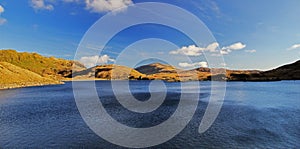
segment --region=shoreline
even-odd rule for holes
[[[118,80],[100,79],[89,79],[71,80],[67,79],[69,80],[61,80],[60,82],[56,83],[33,83],[17,85],[16,84],[0,85],[0,91],[3,90],[15,89],[19,88],[34,87],[44,86],[55,85],[61,85],[66,83],[64,82],[71,82],[76,81],[80,82],[87,81],[127,81],[125,80]],[[298,80],[264,80],[256,81],[234,80],[228,80],[224,81],[220,81],[223,82],[270,82],[287,81],[300,81]],[[203,82],[210,81],[212,80],[195,80],[193,81]],[[146,81],[144,80],[128,80],[131,81]],[[188,81],[181,81],[184,82],[192,82],[192,80]],[[173,82],[167,81],[165,82],[169,82],[171,83]],[[150,81],[154,81],[152,80],[147,80]],[[164,80],[159,80],[162,81],[166,81]],[[213,81],[217,81],[219,80],[215,80]]]
[[[0,85],[0,90],[7,90],[12,89],[23,88],[30,87],[41,86],[56,85],[61,85],[65,83],[62,81],[55,83],[44,83],[40,82],[32,83],[33,82],[28,83],[16,84],[18,83],[12,84]]]

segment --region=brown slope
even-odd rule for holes
[[[212,77],[217,80],[240,81],[264,81],[287,80],[294,80],[300,78],[299,69],[299,65],[300,61],[295,62],[295,63],[283,66],[273,70],[262,72],[264,71],[252,70],[230,70],[222,68],[198,68],[190,70],[185,70],[179,69],[173,66],[165,64],[157,63],[150,64],[138,67],[134,71],[130,68],[125,66],[113,65],[104,65],[95,67],[75,74],[75,78],[92,78],[96,73],[96,78],[101,79],[141,79],[154,80],[177,81],[184,81],[207,80],[211,80]],[[112,77],[112,73],[113,67],[116,67],[115,72],[115,77]]]
[[[266,71],[248,70],[227,70],[227,79],[230,81],[269,81],[288,80],[300,80],[300,60],[299,60],[295,62],[294,63],[281,66],[275,69]]]
[[[171,65],[158,63],[154,63],[146,65],[145,65],[135,68],[136,71],[137,69],[137,71],[147,75],[155,74],[160,73],[175,73],[179,70],[178,69]]]
[[[90,68],[89,69],[78,72],[73,73],[73,79],[76,80],[94,79],[111,80],[119,80],[134,79],[138,80],[140,79],[144,79],[145,75],[131,68],[124,66],[116,65],[112,64],[109,64],[105,65],[101,65]]]
[[[275,69],[263,72],[262,75],[266,77],[275,77],[281,80],[300,80],[300,60],[299,60],[295,62],[294,63],[281,66]]]
[[[195,70],[185,70],[179,69],[171,65],[158,63],[151,63],[153,64],[144,65],[136,68],[135,70],[136,70],[147,75],[146,77],[150,80],[162,80],[174,82],[180,81],[184,81],[199,80],[199,74],[201,77],[201,73],[197,73],[199,72]]]
[[[202,67],[194,69],[188,70],[182,70],[170,65],[163,64],[157,63],[153,63],[155,64],[151,64],[138,67],[136,70],[141,72],[147,74],[147,78],[151,80],[153,79],[171,81],[182,81],[205,80],[212,80],[212,76],[214,80],[242,81],[258,81],[277,80],[278,78],[271,75],[264,75],[263,76],[264,72],[256,70],[230,70],[222,68],[204,68]],[[289,69],[295,69],[295,67],[293,67]],[[287,67],[283,69],[287,70]],[[292,75],[295,72],[291,72]],[[265,73],[268,74],[273,74],[271,73]],[[284,68],[280,68],[281,70]]]
[[[11,88],[21,87],[30,86],[44,85],[51,84],[59,84],[62,82],[57,81],[47,78],[40,76],[40,75],[25,69],[19,67],[9,63],[5,62],[0,62],[0,77],[1,75],[0,84],[0,89]]]
[[[0,62],[8,62],[15,65],[25,69],[29,70],[38,74],[42,76],[50,78],[61,79],[61,78],[71,74],[72,66],[75,65],[78,70],[82,70],[86,68],[81,64],[75,61],[61,59],[53,57],[45,57],[40,55],[36,53],[18,52],[14,50],[0,50]]]

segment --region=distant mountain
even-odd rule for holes
[[[155,63],[151,63],[153,64],[145,65],[141,66],[134,69],[144,74],[148,75],[162,73],[175,73],[180,70],[178,69],[173,66],[167,64]]]
[[[71,77],[76,80],[87,79],[92,79],[111,80],[124,80],[129,79],[140,80],[144,79],[144,78],[146,75],[139,72],[131,68],[124,66],[123,66],[111,64],[107,65],[103,65],[97,66],[81,71],[73,73],[72,76],[68,76],[71,78]]]
[[[0,50],[0,62],[7,62],[19,67],[29,70],[38,74],[44,77],[46,77],[54,79],[60,79],[71,74],[72,66],[74,65],[77,70],[80,71],[85,69],[84,65],[81,64],[75,61],[61,59],[53,57],[48,57],[42,56],[36,53],[18,52],[14,50]]]
[[[145,65],[135,68],[135,70],[142,73],[146,75],[147,76],[143,78],[145,79],[152,80],[158,80],[175,81],[180,81],[180,75],[183,70],[181,70],[171,65],[158,63],[154,63],[146,65]]]
[[[209,68],[200,68],[189,70],[185,70],[177,68],[171,65],[158,63],[151,63],[153,64],[144,65],[136,68],[135,70],[147,75],[146,78],[148,78],[150,80],[162,80],[174,82],[183,81],[202,80],[206,80],[209,75],[211,74]]]
[[[0,84],[0,89],[8,88],[12,88],[28,86],[48,85],[49,84],[60,84],[61,82],[40,76],[40,75],[25,69],[19,67],[9,63],[5,62],[0,62],[0,77],[1,75]]]
[[[196,69],[186,70],[179,69],[171,65],[158,63],[154,63],[146,65],[141,66],[134,69],[125,66],[115,65],[102,65],[98,66],[85,70],[73,73],[73,79],[92,79],[94,78],[103,80],[122,80],[126,79],[141,80],[163,80],[172,82],[185,81],[194,81],[213,80],[242,81],[266,81],[289,80],[300,80],[299,67],[299,61],[288,65],[282,66],[276,69],[268,71],[248,70],[230,70],[222,68],[205,68],[201,67]]]
[[[233,72],[228,75],[227,78],[230,81],[270,81],[289,80],[300,80],[300,61],[297,61],[297,62],[290,64],[285,65],[272,70],[264,71],[255,71],[251,70],[247,71],[240,71],[239,73]]]
[[[259,73],[259,71],[253,70],[229,70],[221,68],[206,68],[202,67],[194,69],[188,70],[179,69],[175,67],[170,65],[157,63],[153,63],[153,64],[144,65],[136,68],[136,70],[147,75],[146,77],[151,80],[156,79],[160,80],[173,81],[193,81],[197,80],[201,81],[206,80],[211,80],[212,78],[215,80],[231,80],[236,78],[231,77],[240,74],[252,74]],[[220,74],[225,74],[223,75]]]
[[[149,75],[145,76],[151,79],[157,79],[171,81],[180,81],[203,80],[211,80],[212,78],[215,80],[239,81],[266,81],[289,80],[300,80],[300,60],[292,64],[285,65],[275,69],[267,71],[249,70],[231,70],[220,68],[204,68],[202,67],[190,70],[184,70],[178,69],[170,65],[156,63],[142,66],[136,68],[136,70]]]

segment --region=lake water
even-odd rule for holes
[[[200,122],[207,105],[207,102],[211,94],[210,89],[211,82],[200,82],[201,87],[200,100],[195,114],[193,118],[183,131],[167,142],[153,147],[156,148],[205,148],[300,148],[300,81],[281,81],[277,82],[227,82],[226,94],[222,108],[216,120],[210,128],[205,133],[199,134],[198,129]],[[59,85],[36,87],[32,87],[7,90],[0,90],[0,148],[69,148],[122,148],[104,140],[95,134],[86,124],[81,117],[76,105],[73,95],[72,82],[67,82],[63,85]],[[180,83],[166,83],[168,90],[166,101],[156,110],[152,112],[143,114],[138,114],[124,109],[115,99],[109,87],[110,81],[97,81],[96,84],[98,93],[102,95],[101,100],[108,113],[118,121],[126,125],[133,127],[148,127],[157,125],[167,120],[177,107],[178,102]],[[137,99],[143,100],[150,97],[148,90],[149,81],[131,81],[130,84],[131,91]],[[82,82],[83,89],[85,82]]]

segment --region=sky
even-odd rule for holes
[[[80,43],[89,29],[100,19],[109,14],[114,17],[130,12],[132,6],[146,2],[158,2],[175,5],[194,15],[204,23],[215,39],[200,45],[195,42],[186,34],[168,26],[150,23],[137,25],[126,28],[110,39],[106,45],[92,44],[83,45],[87,50],[104,49],[101,53],[84,55],[76,58],[89,67],[96,64],[111,63],[116,63],[133,67],[142,64],[154,61],[162,61],[186,69],[197,67],[214,67],[206,60],[207,56],[224,59],[224,63],[219,64],[230,69],[252,69],[265,70],[272,69],[284,64],[294,62],[300,59],[300,0],[294,0],[285,1],[281,0],[225,0],[131,0],[0,0],[0,49],[14,49],[21,52],[36,52],[45,56],[52,56],[73,60]],[[175,19],[183,25],[196,26],[188,23],[188,18],[183,18],[175,12],[170,12],[174,14],[167,19]],[[109,33],[109,27],[113,28],[119,24],[109,24],[107,32],[100,32],[91,43],[97,43],[98,38]],[[130,18],[124,17],[118,20],[120,24],[129,22],[133,18],[143,17],[142,14],[136,14]],[[162,13],[153,10],[152,14],[162,14],[167,11],[162,9]],[[195,27],[195,32],[199,31]]]

